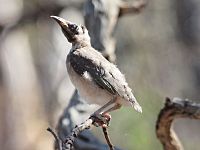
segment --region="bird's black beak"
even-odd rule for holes
[[[70,22],[60,17],[56,16],[49,16],[52,18],[59,24],[62,30],[62,31],[70,43],[71,42],[74,40],[74,36],[73,32],[70,31],[69,26]]]

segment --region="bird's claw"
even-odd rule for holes
[[[94,114],[89,117],[92,118],[94,120],[93,124],[97,127],[101,126],[104,127],[108,127],[111,119],[111,116],[110,115],[106,113],[107,114]]]

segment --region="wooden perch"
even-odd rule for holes
[[[196,119],[200,119],[200,104],[195,103],[191,101],[179,99],[180,98],[175,98],[172,100],[168,98],[166,98],[165,106],[164,107],[160,112],[157,120],[156,127],[156,131],[157,137],[160,141],[162,143],[164,150],[183,150],[183,148],[181,144],[172,127],[171,128],[174,119],[181,118],[187,118]]]
[[[76,138],[80,133],[86,129],[90,129],[93,125],[95,126],[99,126],[99,123],[108,125],[110,120],[103,120],[103,121],[98,118],[94,116],[92,116],[84,122],[79,125],[75,126],[70,135],[64,140],[60,139],[56,133],[50,128],[47,129],[47,131],[48,131],[53,135],[55,139],[56,149],[61,150],[72,150],[73,148],[73,144]],[[110,140],[109,135],[107,129],[107,127],[103,126],[102,125],[102,129],[107,143],[110,149],[110,150],[114,150],[114,148]]]
[[[67,149],[71,150],[72,149],[75,138],[77,137],[79,133],[86,129],[89,129],[92,125],[94,121],[92,118],[87,119],[84,123],[83,123],[77,126],[75,126],[75,127],[72,131],[70,136],[66,138],[66,140],[64,141],[66,148]]]

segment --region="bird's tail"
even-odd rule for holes
[[[138,112],[142,113],[142,108],[139,104],[134,96],[133,97],[130,101],[133,108],[134,106],[134,109]]]
[[[136,104],[133,104],[134,109],[139,112],[142,113],[142,108],[138,103],[134,103]]]

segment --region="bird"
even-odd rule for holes
[[[52,18],[58,23],[65,37],[67,38],[68,42],[72,44],[70,51],[67,56],[66,63],[67,71],[69,75],[71,81],[75,87],[78,91],[81,97],[86,100],[87,103],[92,104],[96,104],[100,106],[98,110],[94,112],[93,116],[94,115],[98,116],[99,115],[107,117],[109,112],[119,109],[122,106],[131,106],[138,112],[142,113],[142,108],[137,101],[133,94],[131,89],[126,81],[124,74],[122,74],[115,64],[108,61],[101,53],[96,50],[91,46],[90,37],[88,31],[85,26],[76,24],[57,16],[49,16]]]

